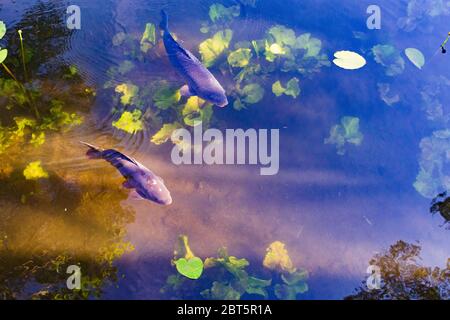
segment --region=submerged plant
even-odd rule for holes
[[[282,242],[275,242],[268,249],[268,255],[265,259],[264,267],[273,275],[271,279],[260,278],[247,271],[250,264],[247,259],[230,256],[225,248],[218,249],[217,257],[210,257],[203,260],[193,255],[186,236],[180,236],[178,249],[172,262],[176,267],[178,274],[170,275],[167,279],[166,285],[160,291],[177,299],[190,299],[237,300],[251,297],[287,299],[296,299],[298,294],[305,293],[308,289],[306,284],[307,274],[306,270],[297,270],[291,263],[288,269],[271,268],[281,262],[284,267],[289,258]],[[283,250],[280,253],[280,246]]]
[[[341,118],[341,124],[336,125],[331,128],[329,137],[324,140],[325,144],[335,144],[336,146],[338,155],[344,155],[346,151],[344,146],[348,143],[358,146],[362,143],[363,139],[363,135],[359,130],[359,118],[346,116],[346,117]]]

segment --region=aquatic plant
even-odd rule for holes
[[[349,51],[339,51],[334,54],[335,59],[333,61],[334,64],[341,68],[349,70],[356,70],[361,68],[366,65],[366,61],[364,57],[355,52]]]
[[[119,119],[117,121],[113,121],[112,125],[118,129],[122,130],[128,133],[133,134],[144,129],[142,118],[142,114],[141,110],[136,109],[132,111],[133,112],[127,111],[123,112]]]
[[[377,254],[369,261],[368,265],[380,267],[380,275],[381,285],[380,289],[369,289],[366,284],[366,280],[362,281],[362,285],[356,289],[354,294],[347,296],[345,300],[446,300],[450,299],[450,257],[447,261],[446,268],[432,267],[423,266],[419,262],[422,260],[420,256],[421,252],[420,245],[408,243],[403,241],[399,241],[390,246],[389,250]]]
[[[229,46],[233,35],[233,31],[229,29],[225,29],[216,33],[210,38],[203,41],[199,46],[199,51],[201,55],[201,59],[203,63],[206,67],[210,67],[214,65]]]
[[[363,135],[359,130],[359,118],[346,116],[341,118],[341,123],[334,126],[330,129],[330,136],[324,140],[324,144],[335,144],[337,149],[337,155],[344,155],[346,151],[345,146],[347,144],[352,144],[358,146],[362,143],[363,139]]]
[[[26,168],[24,169],[23,173],[24,177],[28,180],[35,180],[43,178],[48,178],[49,176],[47,172],[43,169],[41,165],[41,161],[36,161],[28,164]]]
[[[422,68],[425,64],[425,58],[422,52],[419,50],[415,48],[409,48],[405,49],[405,54],[408,58],[418,69],[422,69]]]
[[[376,62],[381,65],[385,68],[385,72],[387,76],[395,76],[403,73],[405,67],[405,63],[403,59],[398,51],[394,46],[390,45],[380,45],[373,46],[372,51],[373,55]]]
[[[279,80],[272,85],[272,92],[278,97],[284,94],[285,95],[295,98],[300,94],[299,80],[295,77],[291,79],[286,83],[286,87],[283,87],[283,86]]]
[[[151,142],[157,145],[158,145],[162,144],[166,142],[170,139],[173,132],[174,131],[182,127],[180,123],[175,122],[175,123],[168,124],[164,124],[162,128],[155,134],[153,136],[151,139]]]
[[[152,23],[147,23],[146,26],[145,30],[142,36],[140,43],[140,48],[142,52],[146,53],[156,45],[156,28],[154,24]]]
[[[307,291],[308,287],[305,281],[308,276],[306,270],[294,268],[291,261],[289,268],[279,269],[273,266],[283,265],[285,267],[290,258],[282,242],[274,242],[268,249],[268,255],[265,259],[264,267],[269,270],[272,278],[267,280],[251,274],[247,269],[250,264],[247,259],[230,256],[225,248],[218,249],[217,257],[210,257],[202,260],[194,255],[191,250],[186,236],[180,236],[178,247],[172,264],[176,266],[178,273],[167,278],[166,285],[162,288],[161,292],[174,298],[183,299],[197,299],[201,298],[208,299],[237,300],[244,298],[254,297],[286,299],[296,299],[297,295]]]
[[[450,151],[450,129],[434,131],[430,137],[423,138],[420,143],[421,153],[419,162],[420,170],[414,183],[414,188],[423,196],[430,199],[443,191],[450,191],[450,175],[447,169],[450,161],[448,149]]]
[[[418,29],[422,30],[420,31],[431,32],[435,26],[431,23],[434,18],[441,16],[446,16],[450,15],[450,9],[446,1],[442,0],[430,0],[426,1],[422,0],[409,0],[407,3],[406,16],[398,18],[397,24],[400,28],[408,32],[411,32]]]

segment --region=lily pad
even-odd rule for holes
[[[112,125],[117,128],[131,134],[134,134],[139,131],[143,130],[142,112],[138,109],[136,109],[132,111],[134,112],[125,111],[118,120],[113,122]]]
[[[164,84],[155,92],[153,96],[153,100],[157,108],[164,110],[174,106],[180,101],[181,97],[180,90],[169,86],[170,85]]]
[[[179,273],[187,278],[195,280],[200,278],[203,272],[203,262],[200,258],[196,257],[194,257],[190,259],[181,258],[175,261],[176,268]]]
[[[115,91],[122,94],[120,100],[123,105],[128,105],[132,103],[133,98],[137,95],[139,91],[139,87],[133,84],[129,83],[124,83],[117,86],[116,85]]]
[[[201,124],[205,121],[208,122],[210,117],[212,114],[208,113],[213,109],[207,107],[212,107],[212,104],[208,103],[202,99],[196,96],[193,96],[189,98],[182,111],[182,114],[185,124],[192,127]]]
[[[162,128],[151,138],[151,142],[157,145],[160,145],[166,142],[170,139],[173,132],[174,131],[182,127],[179,123],[175,122],[175,123],[164,124]]]
[[[210,6],[209,12],[209,16],[212,22],[215,23],[221,21],[229,21],[233,19],[234,17],[238,17],[240,14],[240,6],[238,5],[227,7],[219,3],[215,3]]]
[[[285,45],[290,46],[294,46],[296,42],[296,36],[294,30],[293,30],[281,25],[278,25],[271,27],[268,32],[268,34],[272,36],[277,44],[281,46]]]
[[[334,54],[335,58],[333,61],[334,64],[341,68],[349,70],[354,70],[359,69],[366,65],[366,61],[364,57],[363,57],[357,53],[350,51],[339,51]]]
[[[29,163],[23,172],[23,174],[27,180],[36,180],[49,177],[48,173],[43,169],[41,165],[41,161],[37,161]]]
[[[388,106],[392,106],[400,101],[400,98],[399,94],[392,94],[390,84],[386,83],[380,83],[378,84],[377,84],[380,97]]]
[[[240,48],[236,50],[231,52],[228,56],[227,60],[230,66],[235,67],[240,67],[240,68],[244,67],[248,65],[252,57],[252,53],[250,49],[246,48]]]
[[[6,30],[6,26],[4,22],[2,21],[0,21],[0,41],[3,38],[5,34],[7,29]]]
[[[294,77],[287,82],[286,88],[283,87],[280,81],[275,82],[272,86],[272,92],[278,97],[284,94],[292,97],[295,98],[300,94],[299,80],[298,79]]]
[[[423,54],[420,50],[413,48],[408,48],[405,50],[405,54],[408,58],[418,69],[422,69],[422,68],[425,64],[425,58]]]
[[[249,84],[245,86],[240,90],[240,94],[242,95],[242,101],[247,104],[255,104],[259,102],[263,99],[264,95],[264,88],[260,85],[257,83],[253,83],[255,84]]]
[[[275,241],[267,248],[267,252],[265,257],[263,261],[263,266],[271,270],[276,270],[281,271],[292,272],[296,271],[294,267],[288,252],[285,247],[285,244],[279,241]]]
[[[7,57],[8,55],[8,50],[6,49],[0,49],[0,63],[3,63]]]
[[[206,40],[202,42],[199,46],[199,51],[201,55],[203,63],[206,67],[210,67],[215,64],[217,60],[224,52],[229,46],[233,33],[231,29],[227,29],[222,31],[218,31],[213,37]]]
[[[322,47],[322,43],[321,40],[313,37],[312,38],[310,33],[306,33],[301,35],[296,39],[295,44],[295,48],[297,49],[301,49],[306,50],[305,58],[306,57],[316,57],[318,56],[320,52]]]

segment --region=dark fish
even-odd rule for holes
[[[184,79],[188,83],[181,88],[181,94],[184,96],[197,96],[220,107],[225,107],[228,103],[225,90],[223,88],[213,75],[191,52],[184,48],[174,39],[170,33],[168,25],[168,17],[165,11],[161,11],[162,19],[160,27],[164,32],[163,37],[164,45],[170,61],[172,65]]]
[[[134,189],[140,197],[157,203],[163,205],[170,205],[172,201],[171,195],[164,183],[163,179],[156,175],[150,170],[138,162],[134,159],[127,156],[114,149],[103,150],[85,142],[80,142],[89,148],[86,154],[90,159],[104,159],[114,166],[127,180],[123,183],[124,188]]]

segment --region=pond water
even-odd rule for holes
[[[58,298],[149,299],[206,297],[191,283],[180,283],[186,290],[162,290],[169,276],[178,273],[171,262],[180,235],[187,235],[191,250],[201,259],[216,256],[219,248],[226,247],[230,255],[248,260],[247,272],[266,280],[275,273],[262,266],[268,245],[277,241],[284,243],[293,266],[308,270],[307,289],[294,297],[298,299],[340,299],[351,294],[366,277],[370,258],[400,240],[421,245],[423,265],[444,267],[450,254],[450,234],[441,215],[430,215],[430,201],[440,193],[450,190],[450,56],[441,54],[439,46],[448,34],[449,1],[378,1],[381,11],[381,29],[369,30],[366,24],[369,1],[202,1],[124,0],[76,1],[81,10],[81,30],[66,27],[68,1],[1,0],[0,19],[8,27],[0,46],[9,50],[4,62],[24,87],[15,83],[3,67],[0,72],[0,240],[0,298]],[[221,39],[203,51],[203,60],[226,89],[230,104],[225,108],[207,105],[197,113],[210,128],[227,129],[280,129],[279,173],[271,176],[262,176],[257,165],[174,165],[171,160],[173,144],[167,136],[157,140],[154,135],[166,124],[175,124],[192,129],[183,110],[186,98],[172,97],[184,83],[168,61],[158,28],[161,8],[169,13],[170,29],[186,48],[202,59],[198,46],[227,28],[232,34],[231,39]],[[86,159],[86,148],[79,141],[116,149],[138,160],[163,178],[174,200],[170,207],[136,199],[129,190],[122,187],[123,177],[105,161]],[[357,71],[344,70],[332,63],[334,52],[347,49],[361,54],[368,63]],[[81,266],[83,291],[66,290],[66,267],[73,264]],[[418,69],[404,53],[405,48],[418,48],[425,57],[425,65]],[[271,87],[278,79],[285,88],[293,78],[298,79],[299,89],[276,96]],[[232,66],[226,56],[235,51],[250,53],[250,57],[238,56],[242,66]],[[224,47],[213,62],[205,52],[215,45]],[[18,29],[23,33],[24,71]],[[299,44],[289,43],[293,31]],[[211,285],[201,278],[199,288]],[[246,293],[241,298],[263,298]],[[142,37],[148,23],[148,37]]]

